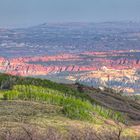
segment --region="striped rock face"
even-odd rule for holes
[[[1,57],[0,60],[0,71],[10,74],[14,75],[27,76],[37,76],[41,77],[46,76],[51,76],[58,75],[59,78],[63,76],[63,81],[68,80],[72,82],[78,81],[82,83],[88,84],[88,85],[100,87],[101,86],[109,86],[117,90],[122,90],[127,93],[138,93],[140,77],[139,75],[140,67],[140,60],[138,57],[139,51],[131,52],[133,51],[108,51],[106,52],[89,52],[65,54],[51,55],[28,57],[7,58]],[[67,73],[65,74],[62,73]]]

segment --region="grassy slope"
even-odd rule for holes
[[[0,101],[0,130],[1,132],[6,131],[7,128],[9,132],[9,130],[14,129],[16,132],[13,133],[17,133],[19,129],[24,128],[28,128],[37,129],[37,131],[43,131],[49,127],[51,128],[55,128],[61,132],[63,136],[67,133],[71,133],[69,132],[71,129],[74,134],[73,130],[78,132],[75,133],[80,133],[76,130],[81,130],[86,131],[83,129],[92,129],[92,128],[98,132],[114,130],[115,133],[118,133],[118,126],[114,122],[101,118],[98,116],[96,116],[96,121],[92,122],[76,120],[72,120],[65,116],[62,111],[62,108],[58,106],[49,104],[36,102],[30,101],[21,101],[17,100],[19,101]],[[127,136],[131,136],[132,140],[137,140],[136,135],[137,135],[135,131],[122,125],[123,131],[122,135]],[[73,138],[70,139],[74,140]]]
[[[116,111],[122,112],[123,113],[128,117],[128,121],[133,121],[134,124],[135,122],[135,120],[137,124],[140,120],[140,104],[137,102],[136,102],[127,96],[123,96],[119,93],[115,93],[114,91],[110,89],[107,89],[103,91],[99,90],[101,89],[96,89],[88,87],[84,87],[83,90],[84,91],[89,93],[87,94],[91,97],[90,98],[95,100],[101,105]]]
[[[57,127],[58,129],[63,131],[67,128],[73,127],[82,128],[86,126],[91,127],[98,128],[100,129],[103,125],[110,129],[111,128],[116,129],[117,124],[114,123],[114,121],[109,121],[112,117],[110,116],[106,118],[104,115],[104,110],[106,111],[106,109],[105,109],[103,110],[103,114],[98,110],[94,110],[93,115],[93,121],[84,120],[82,121],[78,118],[72,118],[72,121],[64,112],[64,106],[60,104],[52,104],[46,102],[42,102],[35,100],[25,101],[20,98],[17,100],[5,101],[1,100],[0,103],[0,117],[1,127],[9,127],[20,126],[24,124],[34,125],[42,128],[49,126]],[[103,93],[99,90],[98,89],[94,89],[77,85],[67,85],[59,84],[46,80],[45,80],[30,78],[14,77],[2,74],[1,76],[0,74],[0,82],[2,86],[0,86],[4,89],[11,87],[13,91],[13,85],[34,85],[50,89],[57,92],[66,96],[65,98],[73,97],[82,101],[88,100],[91,104],[99,104],[99,106],[105,106],[115,110],[118,110],[119,104],[119,99],[125,106],[125,103],[127,103],[126,110],[130,107],[127,102],[133,106],[135,108],[131,108],[132,112],[134,110],[136,114],[140,112],[135,110],[135,109],[139,109],[139,104],[136,104],[129,100],[122,99],[120,95],[115,95],[106,91]],[[133,135],[133,130],[131,130],[127,128],[126,130],[125,128],[125,134],[129,133]],[[5,92],[4,90],[0,91],[0,98],[3,99],[3,94],[4,96]],[[136,121],[136,118],[131,117],[131,119]],[[128,117],[130,118],[128,111]],[[124,112],[123,110],[119,110],[120,111]],[[116,113],[115,111],[114,114]]]
[[[0,122],[3,123],[6,121],[7,121],[14,124],[15,122],[15,124],[25,122],[23,123],[33,124],[37,124],[45,127],[45,126],[49,125],[57,127],[62,127],[70,125],[75,125],[74,121],[75,122],[80,125],[85,124],[91,124],[87,121],[72,120],[67,117],[63,114],[62,107],[54,105],[52,105],[44,103],[29,101],[23,101],[20,100],[16,101],[0,101],[0,109],[1,107],[0,116]],[[97,119],[96,124],[97,125],[104,123],[104,121],[99,119]]]

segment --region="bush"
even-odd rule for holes
[[[89,120],[93,120],[93,114],[96,113],[96,114],[108,119],[109,118],[113,118],[114,120],[118,120],[122,122],[124,121],[124,119],[121,114],[122,113],[111,111],[113,110],[106,109],[101,106],[97,105],[93,105],[87,100],[82,100],[81,98],[77,98],[71,95],[64,94],[64,93],[59,91],[48,88],[44,88],[39,86],[27,85],[17,85],[13,87],[13,90],[6,91],[4,94],[4,99],[13,100],[19,99],[22,100],[27,100],[36,101],[45,102],[49,104],[58,105],[63,107],[63,113],[68,117],[72,119]]]
[[[62,93],[51,89],[33,86],[29,85],[30,86],[24,85],[17,85],[19,86],[14,86],[13,90],[6,91],[4,94],[4,99],[13,100],[19,99],[22,100],[27,100],[36,101],[45,102],[49,104],[58,105],[63,107],[63,113],[68,117],[73,119],[88,120],[92,120],[93,116],[92,114],[93,110],[93,107],[91,103],[87,101],[83,101],[72,96],[69,96],[65,95]]]

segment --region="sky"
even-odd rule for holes
[[[140,0],[0,0],[0,27],[18,27],[31,26],[43,23],[62,22],[97,22],[118,21],[135,21],[140,22]]]

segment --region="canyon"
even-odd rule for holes
[[[25,57],[13,58],[9,59],[2,57],[0,57],[0,70],[10,74],[25,76],[40,75],[45,75],[53,73],[57,73],[65,71],[72,71],[76,72],[81,71],[98,71],[106,69],[122,70],[129,69],[135,69],[140,70],[140,59],[135,58],[135,54],[136,52],[126,51],[115,51],[111,52],[86,52],[78,54],[62,54],[51,56],[47,55],[45,56]],[[136,51],[139,53],[140,55],[140,51]],[[124,57],[125,55],[125,58],[121,58],[122,56]]]
[[[77,54],[72,53],[67,54],[49,55],[41,56],[27,57],[7,58],[1,57],[0,60],[0,71],[9,74],[13,75],[28,76],[36,76],[41,77],[49,75],[49,76],[53,76],[59,74],[61,78],[61,73],[68,72],[68,73],[64,75],[63,83],[65,80],[69,80],[71,82],[78,82],[90,85],[90,86],[99,87],[108,87],[128,93],[138,93],[139,91],[139,85],[140,78],[139,74],[140,68],[140,60],[137,56],[140,54],[139,50],[135,51],[131,50],[125,51],[127,50],[123,51],[118,51],[96,52],[85,52]],[[69,74],[72,73],[73,71],[73,74]]]

